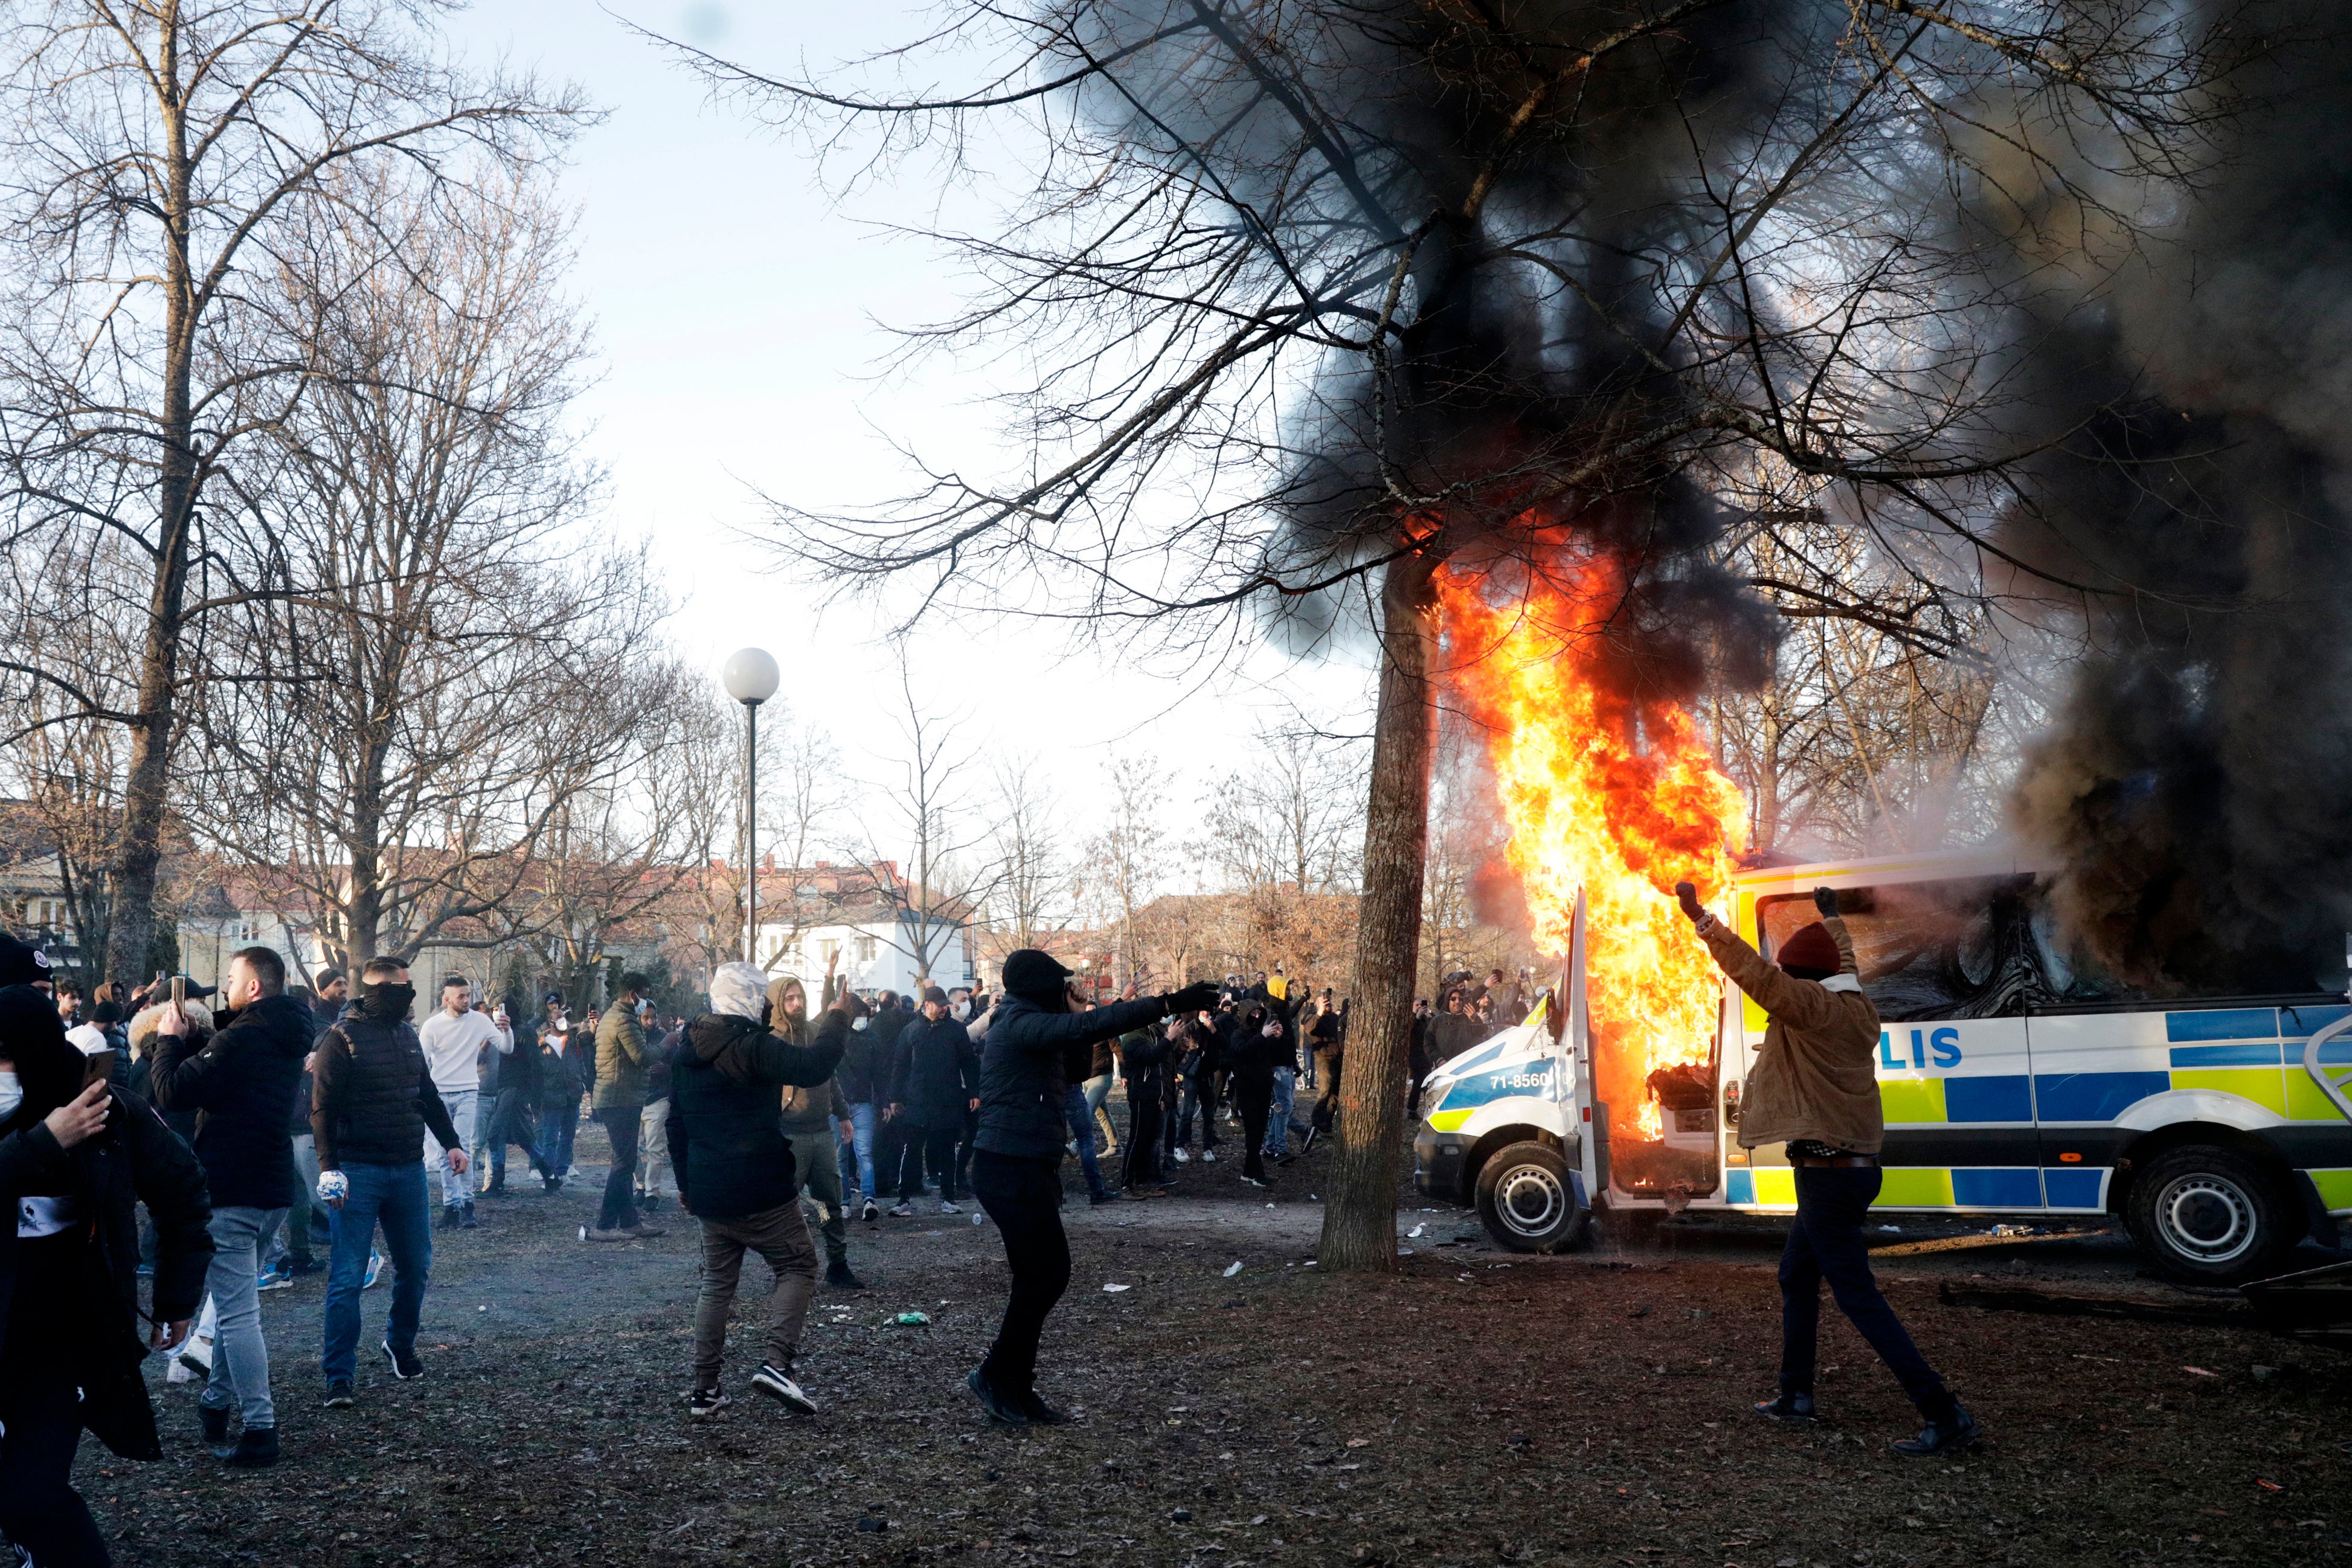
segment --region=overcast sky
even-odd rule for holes
[[[913,323],[949,313],[957,300],[950,270],[922,241],[882,237],[875,225],[922,221],[939,196],[932,189],[872,190],[835,211],[801,153],[707,97],[700,84],[604,12],[579,0],[481,0],[450,24],[460,48],[480,64],[496,58],[579,83],[610,115],[578,143],[563,187],[582,214],[575,290],[596,324],[602,378],[579,410],[614,480],[607,523],[620,537],[649,539],[661,581],[684,603],[674,639],[713,671],[730,648],[756,642],[778,655],[796,714],[830,731],[862,777],[887,773],[897,675],[868,611],[817,608],[817,595],[735,537],[759,517],[753,489],[814,503],[887,500],[906,483],[893,437],[967,471],[1003,471],[981,380],[942,365],[912,379],[877,379],[890,342],[878,322]],[[1118,746],[1202,757],[1167,803],[1171,826],[1186,830],[1206,768],[1230,760],[1226,739],[1291,698],[1339,720],[1365,688],[1356,669],[1299,668],[1269,651],[1212,692],[1187,693],[1187,683],[1066,656],[1060,634],[1031,623],[928,627],[912,647],[915,684],[938,707],[967,712],[974,742],[1034,749],[1061,763],[1064,786],[1088,817],[1102,763]],[[621,16],[782,76],[910,36],[920,14],[886,3],[850,6],[801,1],[614,0]]]

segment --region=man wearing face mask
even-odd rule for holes
[[[415,994],[404,963],[379,957],[365,965],[359,994],[339,1023],[320,1039],[314,1060],[312,1126],[320,1171],[319,1197],[331,1208],[333,1242],[326,1303],[322,1366],[329,1409],[352,1405],[364,1276],[373,1233],[380,1222],[396,1275],[383,1349],[396,1380],[422,1377],[425,1369],[415,1352],[415,1338],[429,1275],[432,1244],[425,1170],[416,1156],[427,1129],[441,1142],[451,1169],[463,1176],[468,1158],[434,1082],[420,1040],[409,1019]]]
[[[1058,1210],[1063,1196],[1058,1171],[1067,1138],[1065,1053],[1166,1018],[1213,1005],[1217,987],[1205,982],[1163,996],[1122,1001],[1086,1012],[1070,987],[1071,972],[1042,950],[1021,949],[1007,956],[1003,970],[1003,993],[984,1040],[980,1079],[981,1121],[972,1164],[973,1190],[1003,1238],[1013,1283],[1000,1331],[987,1357],[967,1381],[992,1419],[1009,1424],[1059,1424],[1068,1418],[1040,1397],[1034,1387],[1037,1348],[1045,1319],[1067,1285],[1071,1260]]]
[[[837,1079],[850,1113],[853,1148],[865,1222],[875,1222],[880,1215],[877,1196],[876,1143],[893,1065],[892,1054],[873,1028],[867,1007],[855,992],[844,989],[820,1025],[820,1037],[836,1032],[845,1037]]]
[[[214,1033],[207,1041],[195,1041],[181,1011],[165,1010],[149,1085],[158,1109],[202,1111],[194,1147],[209,1185],[214,1250],[206,1282],[217,1312],[215,1355],[198,1412],[205,1440],[234,1468],[264,1468],[278,1459],[278,1430],[257,1293],[258,1249],[284,1220],[293,1200],[294,1165],[287,1113],[313,1037],[310,1008],[285,992],[284,961],[269,947],[239,949],[232,957]],[[227,1445],[231,1408],[236,1407],[243,1427],[233,1447]]]
[[[142,1100],[111,1096],[103,1079],[83,1087],[87,1061],[68,1041],[50,999],[28,985],[0,987],[0,1186],[12,1196],[10,1222],[0,1226],[0,1533],[41,1568],[100,1568],[112,1561],[89,1510],[69,1482],[80,1435],[85,1428],[123,1458],[162,1459],[152,1406],[140,1368],[143,1348],[168,1349],[184,1342],[203,1294],[211,1242],[204,1173],[194,1156]],[[138,1233],[134,1205],[144,1201],[157,1230],[152,1335],[137,1327]]]

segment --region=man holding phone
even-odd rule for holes
[[[470,984],[464,974],[451,973],[443,979],[439,1007],[417,1030],[439,1096],[463,1148],[473,1150],[480,1097],[480,1060],[487,1051],[507,1056],[513,1050],[514,1037],[502,1006],[493,1015],[476,1010]],[[471,1180],[447,1166],[444,1146],[427,1131],[421,1149],[429,1181],[437,1173],[442,1186],[445,1228],[478,1228]]]
[[[287,1114],[312,1037],[309,1008],[286,994],[284,960],[270,948],[255,946],[233,954],[214,1035],[197,1047],[181,1008],[170,1007],[161,1020],[149,1088],[158,1108],[204,1113],[193,1144],[210,1189],[213,1253],[206,1281],[219,1321],[209,1381],[197,1406],[205,1436],[218,1456],[239,1468],[272,1465],[279,1454],[257,1292],[260,1249],[281,1224],[292,1202],[293,1163]],[[241,1412],[242,1432],[232,1447],[227,1440],[231,1407]]]

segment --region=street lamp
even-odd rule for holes
[[[761,648],[746,647],[730,654],[721,670],[722,682],[730,696],[746,707],[747,738],[744,815],[747,883],[743,938],[744,962],[755,963],[757,851],[756,845],[756,718],[758,706],[774,695],[780,682],[780,668],[772,657]]]

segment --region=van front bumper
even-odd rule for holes
[[[1458,1132],[1438,1132],[1423,1122],[1413,1142],[1415,1187],[1421,1194],[1455,1204],[1468,1205],[1472,1198],[1464,1186],[1468,1154],[1474,1141]]]

